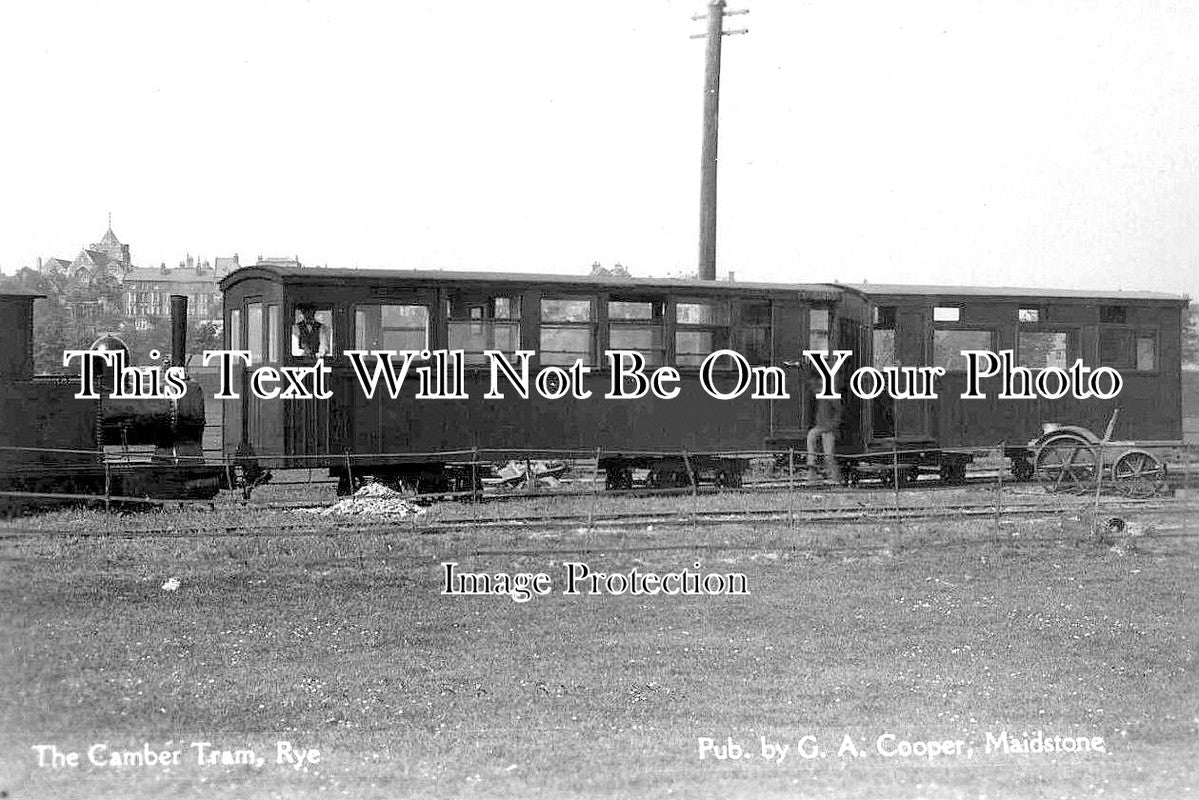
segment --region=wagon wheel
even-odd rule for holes
[[[1091,443],[1081,436],[1067,433],[1049,439],[1039,448],[1036,459],[1036,474],[1047,491],[1077,493],[1086,491],[1095,479],[1097,459],[1096,452]]]
[[[1144,499],[1155,496],[1164,488],[1166,481],[1166,469],[1164,464],[1157,461],[1150,453],[1140,450],[1132,450],[1121,454],[1114,464],[1112,470],[1113,483],[1125,496]]]

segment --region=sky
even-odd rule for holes
[[[704,42],[700,0],[469,2],[133,2],[6,3],[0,13],[0,267],[8,274],[45,256],[72,258],[111,224],[139,266],[176,265],[187,255],[257,257],[297,256],[308,265],[585,273],[594,261],[654,277],[694,272],[697,263]],[[1199,292],[1199,3],[1101,1],[907,2],[732,0],[729,8],[751,10],[726,22],[749,33],[723,39],[717,271],[743,281],[923,283]]]

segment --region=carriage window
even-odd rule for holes
[[[663,319],[664,315],[664,303],[660,301],[623,301],[613,300],[608,303],[609,329],[609,347],[614,350],[631,350],[640,352],[645,358],[648,366],[659,366],[664,363],[665,354]]]
[[[540,360],[543,365],[571,365],[581,358],[583,364],[589,365],[594,363],[594,332],[591,301],[586,299],[541,299],[540,349]]]
[[[872,344],[873,360],[873,366],[878,369],[897,365],[896,340],[895,334],[896,322],[896,307],[876,306],[873,310],[873,340]]]
[[[875,306],[872,311],[873,323],[874,327],[879,328],[895,328],[897,307]]]
[[[933,342],[933,366],[941,366],[948,372],[960,372],[965,370],[966,361],[961,351],[968,350],[993,350],[993,335],[992,331],[968,330],[935,330]]]
[[[261,363],[263,353],[263,305],[259,303],[248,303],[247,308],[247,344],[251,354],[251,363]]]
[[[1101,365],[1119,369],[1151,372],[1158,370],[1157,355],[1157,334],[1153,331],[1143,331],[1135,332],[1130,328],[1099,328],[1099,361]]]
[[[1064,369],[1068,367],[1073,344],[1070,333],[1062,331],[1026,331],[1019,331],[1017,343],[1017,355],[1018,365],[1035,369],[1054,367]]]
[[[279,358],[279,305],[272,304],[267,306],[266,327],[266,344],[267,360],[270,362],[278,362]]]
[[[767,302],[745,302],[740,304],[738,317],[739,323],[735,333],[734,349],[746,358],[751,365],[771,364],[771,304]]]
[[[1036,323],[1040,322],[1040,310],[1033,308],[1022,308],[1018,310],[1018,322],[1023,323]]]
[[[1100,322],[1108,324],[1125,324],[1127,321],[1127,307],[1120,305],[1100,306]]]
[[[355,307],[355,350],[370,350],[420,351],[428,348],[429,332],[429,311],[425,305],[397,305],[362,305]]]
[[[232,309],[229,313],[229,322],[228,326],[229,334],[229,348],[232,350],[242,350],[242,344],[241,312],[240,309]]]
[[[933,312],[933,320],[936,322],[959,322],[961,318],[961,308],[957,307],[934,307]]]
[[[1099,361],[1101,365],[1121,369],[1132,369],[1135,364],[1136,353],[1134,349],[1133,333],[1130,329],[1118,328],[1101,328],[1099,332]]]
[[[879,369],[898,365],[896,350],[896,340],[894,328],[887,329],[877,328],[873,332],[873,366]]]
[[[678,302],[676,308],[675,362],[678,367],[699,367],[707,356],[713,352],[727,347],[728,331],[728,306],[723,304],[692,302]]]
[[[809,340],[808,349],[824,352],[830,351],[830,342],[831,312],[827,309],[812,309],[809,314]]]
[[[448,330],[449,349],[465,351],[465,363],[469,365],[486,364],[487,360],[482,353],[486,350],[501,350],[509,360],[515,359],[515,352],[520,346],[520,297],[477,297],[452,297],[450,304]]]
[[[333,338],[332,310],[328,308],[318,308],[314,306],[298,306],[294,315],[291,334],[292,343],[291,356],[313,358],[331,355]]]
[[[1138,335],[1136,342],[1136,371],[1154,371],[1157,369],[1156,358],[1156,336],[1150,332]]]

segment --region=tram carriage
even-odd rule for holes
[[[1002,447],[1018,480],[1038,476],[1051,489],[1086,490],[1101,470],[1128,493],[1143,494],[1164,483],[1163,451],[1182,444],[1181,341],[1186,298],[1149,292],[1106,292],[870,284],[857,287],[872,299],[872,354],[874,365],[915,364],[944,367],[937,400],[872,401],[869,448],[882,452],[900,450],[901,478],[912,479],[922,468],[937,467],[944,478],[959,479],[975,452]],[[999,376],[983,379],[984,399],[961,399],[965,386],[963,349],[1013,350],[1016,364],[1036,371],[1046,367],[1067,368],[1080,358],[1089,367],[1109,367],[1118,371],[1124,386],[1114,399],[1000,399]]]
[[[862,366],[941,366],[936,400],[862,400],[846,392],[838,448],[851,481],[872,477],[905,483],[928,471],[957,483],[977,454],[1001,448],[1018,480],[1038,472],[1051,488],[1089,486],[1099,470],[1157,485],[1164,474],[1159,449],[1181,441],[1180,343],[1185,298],[1145,292],[1099,293],[929,286],[743,283],[588,276],[426,271],[361,271],[301,267],[293,263],[264,263],[239,270],[224,278],[226,347],[251,351],[254,363],[237,374],[239,401],[225,401],[224,444],[227,456],[252,450],[266,467],[326,467],[344,492],[365,476],[426,491],[476,490],[478,452],[495,461],[535,451],[600,452],[609,488],[631,488],[634,469],[648,470],[649,486],[683,485],[697,479],[739,485],[747,450],[803,451],[815,410],[813,372],[785,369],[786,400],[715,399],[699,387],[699,365],[710,353],[729,347],[757,367],[797,361],[804,350],[852,350],[845,375]],[[1017,364],[1035,369],[1083,364],[1118,369],[1124,387],[1115,399],[1000,399],[997,377],[982,380],[985,399],[964,400],[963,350],[1013,350]],[[348,350],[464,350],[466,361],[464,399],[416,399],[411,384],[395,400],[384,392],[367,399],[343,354]],[[485,399],[491,377],[484,349],[533,351],[532,370],[581,360],[593,370],[583,380],[592,397]],[[640,351],[651,369],[671,365],[682,374],[675,399],[604,400],[610,377],[603,355],[617,349]],[[310,365],[318,355],[331,367],[329,400],[261,400],[246,390],[248,372],[260,365]],[[1119,423],[1107,428],[1119,407]]]
[[[238,401],[225,401],[224,446],[229,457],[250,447],[263,467],[326,467],[344,492],[365,476],[426,491],[472,490],[478,486],[473,453],[482,450],[493,461],[528,451],[597,451],[610,488],[631,488],[634,469],[647,470],[650,485],[671,486],[701,478],[736,486],[746,465],[745,452],[769,447],[802,447],[814,413],[809,373],[784,370],[787,400],[717,399],[700,389],[698,368],[710,353],[727,348],[742,354],[752,366],[769,366],[799,359],[803,349],[845,348],[869,358],[869,306],[861,292],[830,284],[769,284],[467,272],[342,270],[267,263],[241,269],[224,278],[226,348],[251,350],[254,363],[238,372]],[[344,355],[346,350],[465,350],[465,399],[415,399],[411,377],[395,400],[383,391],[368,400]],[[546,365],[567,366],[580,359],[593,370],[583,378],[591,398],[522,399],[507,391],[505,399],[485,399],[491,377],[485,349],[534,351],[531,373]],[[640,351],[650,369],[669,364],[680,371],[679,395],[671,399],[604,400],[611,379],[604,353],[617,349]],[[260,365],[311,364],[319,354],[331,368],[329,400],[261,400],[246,389],[248,371]],[[856,453],[864,446],[867,420],[860,403],[847,402],[839,449]],[[727,389],[735,376],[727,369],[717,371],[716,384]]]

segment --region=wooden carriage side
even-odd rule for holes
[[[1181,388],[1181,334],[1186,298],[1147,292],[1092,293],[1077,291],[926,286],[871,286],[863,286],[875,305],[875,365],[893,364],[945,366],[938,400],[895,401],[887,414],[879,411],[886,403],[877,403],[874,412],[874,438],[932,439],[941,447],[993,447],[1001,441],[1022,446],[1037,438],[1046,424],[1080,426],[1101,435],[1118,406],[1121,410],[1116,437],[1131,440],[1179,440],[1182,433]],[[1118,371],[1124,381],[1120,395],[1112,399],[998,399],[998,378],[984,379],[985,400],[961,400],[965,385],[961,349],[1014,350],[1017,364],[1036,370],[1048,366],[1067,367],[1080,357],[1087,367],[1108,366]]]
[[[703,452],[763,448],[771,439],[799,437],[808,423],[799,373],[785,373],[790,400],[715,399],[698,387],[699,364],[709,352],[727,347],[744,353],[753,364],[768,365],[796,359],[818,337],[820,346],[839,346],[843,331],[853,331],[860,345],[868,306],[860,294],[830,285],[754,284],[488,273],[334,270],[270,265],[243,268],[224,279],[227,346],[243,345],[256,352],[255,363],[310,363],[295,345],[304,312],[319,323],[330,360],[334,397],[328,401],[263,401],[242,392],[241,400],[226,402],[224,449],[229,455],[247,441],[270,466],[291,467],[318,465],[340,470],[346,453],[374,468],[421,461],[423,453],[501,448]],[[342,352],[349,349],[464,349],[467,353],[465,400],[415,400],[409,387],[398,397],[365,398]],[[483,400],[489,378],[482,348],[534,350],[533,371],[546,364],[566,364],[581,356],[593,371],[585,380],[591,399]],[[681,371],[680,394],[676,399],[603,400],[611,376],[601,354],[617,348],[643,351],[651,368],[669,364]]]

